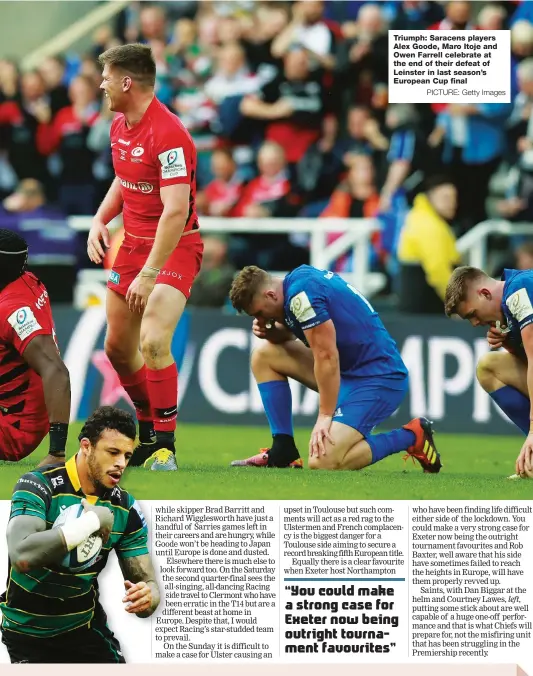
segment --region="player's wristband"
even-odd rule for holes
[[[78,518],[60,527],[67,547],[67,551],[70,551],[86,540],[91,535],[100,529],[101,524],[98,515],[93,511],[86,511]]]
[[[141,271],[140,275],[152,278],[156,278],[158,275],[160,271],[161,270],[150,266],[144,266]]]
[[[68,431],[68,423],[50,423],[49,437],[50,441],[49,454],[56,456],[61,456],[65,454]]]

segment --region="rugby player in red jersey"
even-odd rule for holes
[[[70,384],[69,373],[59,354],[49,298],[45,287],[35,275],[27,271],[28,246],[25,240],[15,232],[0,228],[0,460],[17,461],[31,454],[49,432],[50,436],[50,452],[39,465],[54,464],[64,461],[70,411]]]
[[[196,152],[192,139],[182,123],[154,94],[156,70],[150,47],[138,43],[110,48],[98,57],[103,69],[101,86],[115,115],[111,128],[111,144],[115,178],[94,219],[88,238],[88,256],[94,263],[101,263],[110,244],[107,224],[122,212],[125,236],[108,279],[106,352],[135,407],[139,424],[140,443],[129,465],[139,465],[151,457],[153,470],[177,470],[174,445],[177,411],[177,368],[171,352],[172,337],[200,268],[203,249],[195,206],[196,182]]]

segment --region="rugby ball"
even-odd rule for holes
[[[81,572],[91,567],[97,560],[103,544],[101,537],[96,534],[92,534],[87,539],[65,555],[65,556],[59,563],[60,566],[72,572]],[[83,513],[84,509],[81,504],[76,504],[63,509],[53,524],[52,528],[58,528],[80,517]]]

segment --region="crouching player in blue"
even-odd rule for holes
[[[440,457],[434,444],[431,423],[424,418],[415,419],[403,427],[386,433],[371,435],[373,428],[389,418],[402,402],[408,390],[408,373],[395,344],[369,302],[355,289],[336,274],[302,265],[282,279],[271,276],[259,267],[251,266],[243,269],[233,282],[230,297],[234,308],[254,317],[253,332],[265,341],[252,354],[251,364],[270,426],[273,439],[271,447],[248,459],[235,461],[233,465],[280,467],[303,467],[293,436],[291,392],[287,378],[292,378],[319,393],[319,411],[309,445],[309,468],[314,469],[359,470],[392,454],[405,451],[419,462],[425,472],[438,473],[441,467]]]
[[[492,351],[482,356],[477,365],[477,380],[497,405],[524,434],[526,439],[516,461],[516,475],[510,478],[533,476],[533,275],[533,270],[522,271],[505,269],[501,280],[493,279],[476,267],[462,266],[454,271],[447,286],[445,297],[445,311],[448,316],[456,315],[469,321],[474,327],[488,326],[487,340]],[[502,346],[506,351],[498,351]]]

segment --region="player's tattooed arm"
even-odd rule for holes
[[[67,552],[67,547],[60,529],[46,530],[46,522],[39,517],[23,515],[19,515],[12,518],[9,522],[7,530],[7,542],[9,558],[12,566],[19,572],[25,573],[60,561]]]
[[[120,566],[125,580],[126,594],[124,602],[128,604],[126,607],[127,612],[133,613],[142,618],[149,617],[157,608],[160,602],[160,593],[155,574],[152,561],[149,554],[144,554],[139,556],[119,559]]]

